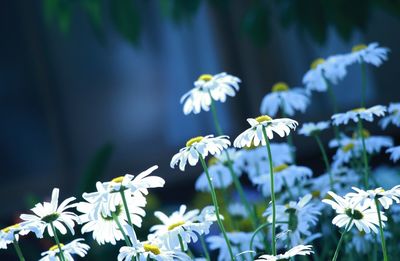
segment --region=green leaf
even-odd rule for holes
[[[268,7],[262,3],[257,1],[254,5],[249,8],[246,13],[242,22],[242,30],[252,39],[254,43],[260,46],[265,45],[269,38],[269,13]]]
[[[103,24],[102,15],[102,1],[100,0],[85,0],[81,2],[82,7],[87,14],[89,18],[90,23],[97,37],[101,39],[102,40],[104,40]]]
[[[111,15],[112,21],[117,31],[123,35],[127,40],[134,44],[138,44],[140,33],[140,20],[139,13],[136,6],[135,7],[134,1],[130,0],[112,0],[110,4],[111,4]]]

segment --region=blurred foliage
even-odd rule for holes
[[[240,30],[256,44],[263,45],[267,42],[270,36],[271,19],[279,19],[279,24],[285,28],[294,26],[299,30],[308,34],[317,42],[321,44],[326,41],[328,30],[333,27],[344,40],[348,40],[355,30],[366,30],[371,12],[375,9],[379,9],[396,16],[400,16],[400,0],[273,0],[254,0],[250,1],[228,0],[160,0],[149,1],[129,0],[42,0],[44,16],[49,24],[55,24],[62,32],[66,33],[70,32],[72,19],[76,12],[85,13],[96,35],[102,39],[104,35],[105,17],[109,18],[116,31],[133,44],[137,44],[140,38],[142,25],[146,19],[153,19],[150,17],[146,17],[141,10],[146,5],[158,6],[162,14],[167,18],[178,24],[186,23],[197,13],[201,5],[207,2],[210,8],[216,9],[220,19],[224,20],[229,13],[233,16],[240,16]]]

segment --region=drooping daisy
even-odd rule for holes
[[[335,201],[328,199],[323,199],[322,202],[330,205],[336,211],[337,215],[332,221],[333,224],[339,227],[343,227],[349,230],[355,225],[359,231],[365,231],[365,233],[369,233],[372,231],[375,233],[379,233],[377,228],[379,225],[378,214],[376,208],[372,209],[365,205],[364,206],[352,204],[351,200],[345,197],[344,198],[337,195],[333,192],[329,191],[328,193]],[[387,221],[387,217],[381,212],[381,221]]]
[[[370,108],[359,108],[348,111],[344,113],[339,113],[335,114],[331,117],[334,125],[338,125],[345,124],[345,125],[350,121],[348,120],[352,120],[357,123],[359,119],[362,119],[371,122],[373,121],[374,115],[378,117],[384,116],[386,111],[386,107],[381,105],[377,105]]]
[[[393,162],[397,162],[400,158],[400,146],[395,146],[397,147],[393,147],[386,150],[386,153],[390,153],[390,158]]]
[[[233,170],[236,175],[240,176],[242,172],[241,171],[235,161],[240,155],[242,151],[237,151],[233,148],[228,148],[225,153],[223,153],[209,159],[208,164],[208,171],[210,175],[214,188],[226,188],[230,186],[233,181],[228,165],[231,161]],[[195,189],[199,191],[210,191],[210,190],[206,174],[204,171],[197,179],[195,185]]]
[[[7,245],[11,243],[13,243],[14,239],[18,241],[19,239],[19,235],[25,235],[29,233],[30,232],[34,232],[37,238],[42,238],[43,236],[43,232],[34,225],[26,222],[24,223],[25,222],[21,223],[18,223],[11,226],[9,226],[0,230],[0,249],[7,249]]]
[[[72,261],[74,260],[73,255],[77,255],[81,257],[84,257],[87,253],[90,248],[90,246],[84,243],[80,243],[85,240],[82,238],[78,238],[65,245],[61,244],[61,248],[65,259],[65,261]],[[41,254],[43,257],[38,261],[58,261],[60,260],[59,255],[60,251],[58,245],[53,245],[49,250],[42,253]]]
[[[217,155],[219,154],[230,145],[229,137],[224,135],[215,137],[212,135],[208,135],[206,136],[199,136],[188,140],[185,147],[181,149],[178,153],[173,156],[170,163],[170,167],[173,168],[178,164],[181,171],[184,171],[187,162],[192,166],[196,165],[199,159],[199,154],[204,158],[209,155]]]
[[[210,227],[216,219],[214,207],[209,206],[204,209],[201,214],[197,209],[189,211],[185,213],[187,208],[186,205],[181,205],[178,211],[174,212],[169,216],[157,210],[154,214],[162,223],[151,227],[150,230],[157,237],[166,242],[166,244],[172,248],[176,248],[180,247],[179,237],[181,237],[184,248],[187,249],[187,244],[191,242],[196,242],[199,236],[197,235],[208,234]]]
[[[300,182],[304,181],[312,176],[312,170],[306,167],[302,166],[282,164],[281,165],[275,166],[273,170],[275,181],[275,193],[279,192],[285,187],[288,189],[295,185],[296,182]],[[252,178],[251,180],[253,184],[259,186],[261,190],[263,195],[267,197],[271,195],[270,186],[270,175],[269,170],[262,175]]]
[[[371,64],[377,67],[379,67],[383,62],[387,60],[387,55],[389,51],[389,49],[384,47],[379,47],[379,43],[373,42],[375,43],[370,43],[368,46],[364,44],[360,44],[353,47],[352,49],[352,53],[346,55],[352,62],[356,62],[360,63],[364,62],[368,64]]]
[[[231,244],[233,254],[237,257],[238,260],[241,260],[241,257],[247,260],[251,260],[250,253],[242,253],[250,249],[250,242],[253,235],[252,231],[248,233],[246,232],[228,232],[227,235]],[[222,235],[215,235],[209,236],[206,240],[211,250],[218,250],[219,252],[218,257],[218,261],[231,261],[231,260],[226,243]],[[260,237],[255,237],[253,243],[253,247],[257,249],[263,249],[263,244]]]
[[[351,192],[347,194],[346,193],[346,197],[350,199],[355,205],[367,206],[371,208],[375,208],[375,199],[377,199],[382,206],[387,210],[394,202],[399,203],[400,201],[400,185],[398,185],[389,190],[385,190],[381,187],[371,190],[365,191],[356,187],[351,187],[357,193]]]
[[[54,188],[52,192],[51,201],[49,202],[38,203],[30,210],[35,214],[22,214],[20,217],[27,225],[32,226],[36,226],[42,235],[44,231],[47,227],[48,234],[52,237],[54,236],[52,226],[62,234],[67,234],[67,227],[73,236],[75,223],[78,223],[78,216],[74,213],[66,210],[76,207],[76,204],[69,204],[76,199],[74,197],[70,197],[66,199],[58,206],[59,188]]]
[[[311,136],[316,134],[330,127],[330,122],[326,121],[321,121],[323,122],[311,123],[304,123],[298,133],[305,136]]]
[[[390,123],[398,127],[400,127],[400,103],[390,103],[388,107],[388,115],[385,117],[381,119],[379,123],[382,128],[382,129],[386,129],[387,127]]]
[[[271,255],[262,255],[256,259],[254,260],[257,261],[275,261],[289,259],[292,257],[299,255],[303,256],[313,254],[311,253],[315,253],[311,250],[313,246],[309,245],[298,245],[282,254],[279,254],[275,256]]]
[[[265,95],[261,103],[260,112],[263,114],[267,114],[272,116],[276,116],[280,108],[285,114],[290,116],[294,115],[295,111],[299,111],[304,113],[307,107],[310,102],[309,98],[304,89],[298,87],[294,88],[290,88],[286,83],[282,82],[277,82],[272,88],[272,92]]]
[[[320,208],[318,205],[311,202],[312,197],[311,194],[307,194],[307,195],[301,198],[298,202],[291,201],[287,204],[283,205],[276,205],[277,212],[276,219],[279,222],[289,222],[287,223],[280,223],[276,225],[285,233],[282,233],[282,240],[290,239],[290,245],[297,245],[301,243],[307,243],[316,238],[322,236],[319,234],[313,234],[311,231],[313,227],[315,227],[318,221],[318,216],[321,215]],[[272,218],[272,210],[270,206],[264,213],[263,216],[267,216],[268,222],[271,222]]]
[[[183,110],[184,114],[187,115],[191,113],[198,114],[201,110],[208,111],[211,105],[212,99],[216,101],[225,102],[227,96],[234,97],[239,88],[240,79],[234,76],[227,74],[223,72],[215,75],[205,74],[201,75],[198,80],[193,83],[195,87],[181,97],[180,102],[184,103]]]
[[[246,130],[237,137],[234,142],[234,146],[240,148],[244,147],[257,146],[260,144],[266,147],[266,142],[263,136],[263,128],[265,129],[268,139],[273,139],[273,132],[277,133],[281,137],[288,136],[292,128],[294,131],[297,125],[298,125],[297,121],[288,118],[274,119],[266,115],[255,118],[248,118],[247,120],[251,127]]]

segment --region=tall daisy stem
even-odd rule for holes
[[[53,222],[50,222],[50,224],[54,237],[56,243],[58,247],[59,252],[61,261],[65,261],[65,258],[63,252],[62,247],[58,238],[57,233],[54,226]]]
[[[127,246],[132,246],[132,245],[129,239],[120,223],[118,219],[118,216],[114,215],[116,214],[112,212],[112,217],[115,223],[117,224],[118,228],[121,232],[124,238],[125,242]]]
[[[361,107],[365,107],[366,93],[366,67],[364,62],[363,61],[360,63],[361,69],[361,89],[362,87],[361,94]]]
[[[365,189],[368,189],[369,185],[369,166],[368,159],[365,142],[365,138],[363,132],[363,126],[361,118],[359,116],[357,124],[358,128],[358,133],[360,140],[361,138],[362,145],[363,151],[362,149],[362,154],[364,166],[364,183]]]
[[[246,197],[242,186],[238,178],[233,169],[232,162],[230,158],[229,154],[225,149],[224,152],[227,158],[228,169],[229,169],[234,185],[239,195],[239,197],[242,203],[245,207],[248,213],[252,223],[253,227],[256,228],[258,223],[258,220],[248,201]],[[215,126],[217,133],[219,136],[223,135],[222,129],[221,129],[218,118],[214,102],[211,96],[211,94],[208,95],[210,95],[211,103],[211,109]]]
[[[127,219],[130,226],[133,227],[133,223],[132,223],[130,214],[127,202],[125,195],[124,190],[125,189],[121,188],[120,192],[123,203],[124,208],[126,213]]]
[[[385,261],[389,260],[388,259],[386,247],[385,236],[384,238],[383,228],[380,211],[379,204],[379,202],[377,198],[374,199],[377,211],[379,223],[380,235],[381,239],[381,243],[384,260]]]
[[[272,244],[271,242],[272,255],[276,256],[276,226],[275,228],[276,222],[276,210],[275,201],[274,182],[272,156],[269,139],[268,139],[264,125],[262,129],[263,134],[266,144],[268,154],[270,171],[270,188],[271,192],[272,212]]]
[[[227,245],[230,257],[232,261],[235,260],[234,256],[229,239],[227,236],[225,229],[220,217],[219,208],[216,195],[215,190],[210,177],[207,166],[203,157],[199,152],[199,157],[203,168],[206,174],[206,175],[210,189],[212,199],[215,210],[216,218],[217,216],[217,222],[219,226]]]
[[[330,189],[332,191],[334,191],[333,186],[334,183],[332,174],[331,169],[331,168],[327,155],[326,151],[320,138],[318,134],[315,134],[313,135],[317,142],[321,152],[325,166],[326,170],[327,171],[329,175]]]
[[[292,163],[295,164],[296,164],[296,156],[294,148],[295,148],[292,136],[288,135],[287,137],[287,141],[289,145],[290,149],[291,159],[292,157]],[[282,98],[281,101],[281,110],[283,119],[288,117],[286,113],[285,114],[284,106],[284,102]]]
[[[328,94],[330,98],[333,105],[333,112],[334,114],[338,113],[338,109],[336,97],[333,90],[332,85],[329,80],[328,80],[324,78],[327,86]],[[339,128],[337,125],[333,125],[334,133],[336,139],[339,140],[340,138],[339,132]]]
[[[335,251],[334,256],[332,259],[332,261],[336,261],[342,244],[344,239],[345,234],[347,233],[349,229],[351,224],[352,224],[353,218],[351,218],[349,222],[345,228],[345,229],[342,234],[338,243],[337,247]]]
[[[23,255],[20,247],[18,242],[15,237],[15,234],[13,237],[13,244],[16,252],[20,261],[25,261],[25,259]]]
[[[210,255],[208,251],[207,246],[205,242],[204,237],[205,236],[201,235],[199,236],[201,245],[206,259],[207,261],[211,261]]]

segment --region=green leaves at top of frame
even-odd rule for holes
[[[71,5],[69,1],[61,0],[43,0],[43,10],[45,18],[48,23],[53,23],[51,22],[55,21],[60,31],[64,32],[65,33],[69,31],[71,22],[71,18],[72,14]]]
[[[138,7],[135,2],[136,1],[130,0],[116,0],[110,1],[111,15],[112,21],[115,28],[120,34],[130,42],[134,44],[138,44],[140,33],[140,19]]]
[[[198,10],[200,6],[201,0],[159,0],[160,7],[162,12],[165,16],[170,17],[175,22],[182,22],[186,20],[188,20],[194,15],[195,15]]]

